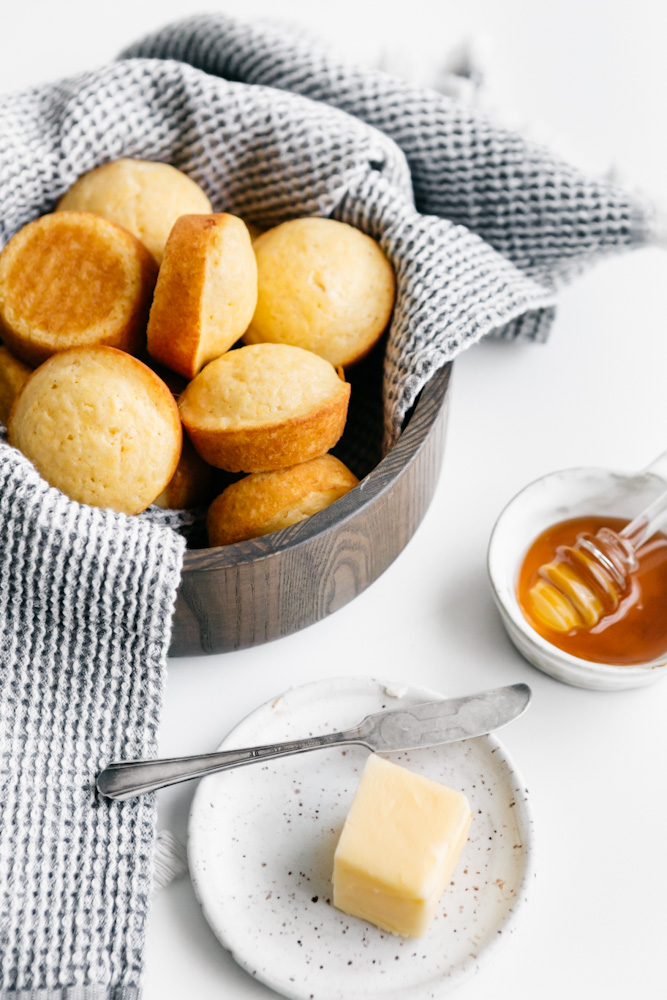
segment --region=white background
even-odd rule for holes
[[[563,292],[550,342],[544,346],[486,343],[470,349],[455,365],[443,474],[431,508],[409,547],[371,589],[329,619],[280,642],[235,654],[171,661],[160,745],[164,756],[212,749],[244,714],[285,688],[311,680],[351,673],[411,680],[453,695],[524,680],[534,688],[533,706],[501,736],[530,789],[538,836],[538,879],[515,932],[495,960],[455,993],[460,1000],[594,998],[622,1000],[640,993],[649,1000],[667,995],[667,683],[612,695],[568,688],[533,669],[510,647],[493,606],[485,570],[485,552],[493,522],[506,501],[526,483],[553,469],[584,464],[638,469],[667,447],[667,353],[665,325],[667,256],[659,249],[645,249],[602,263]],[[202,9],[178,0],[115,0],[114,5],[78,1],[5,3],[1,17],[0,92],[98,66],[143,33],[184,14],[219,8],[242,17],[279,14],[315,28],[353,57],[372,61],[389,51],[407,66],[431,64],[466,37],[488,39],[488,86],[493,103],[513,122],[526,125],[593,170],[616,165],[632,182],[667,204],[665,41],[665,8],[647,0],[627,4],[572,0],[476,0],[373,5],[357,0],[340,0],[328,5],[286,0],[279,7],[265,0],[208,4]],[[263,998],[274,994],[238,969],[207,928],[187,879],[155,894],[146,954],[145,1000]],[[185,786],[160,794],[160,822],[184,840],[192,787]]]

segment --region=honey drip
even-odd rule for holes
[[[562,559],[563,553],[585,560],[585,549],[574,545],[581,536],[593,536],[606,526],[619,533],[628,522],[619,518],[587,516],[559,522],[546,530],[532,543],[521,566],[517,588],[517,596],[522,612],[532,627],[550,643],[573,655],[590,661],[623,665],[641,664],[652,660],[667,652],[667,536],[658,532],[638,550],[627,590],[620,592],[612,586],[606,594],[599,584],[593,588],[601,604],[599,621],[590,628],[584,623],[567,631],[560,631],[545,624],[543,617],[530,612],[546,566]]]

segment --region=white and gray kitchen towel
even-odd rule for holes
[[[131,47],[122,59],[93,72],[0,98],[0,246],[25,223],[50,210],[76,177],[98,164],[122,156],[169,161],[195,178],[209,194],[215,210],[231,211],[264,227],[301,214],[328,215],[354,224],[380,240],[396,270],[399,294],[386,348],[384,399],[386,445],[396,440],[405,414],[432,373],[482,335],[545,337],[560,282],[603,254],[653,241],[652,211],[623,193],[585,176],[453,99],[417,88],[375,71],[347,65],[275,26],[241,24],[222,16],[202,16],[178,23]],[[4,1000],[129,1000],[138,996],[154,842],[154,805],[151,798],[114,805],[95,795],[94,774],[111,758],[154,754],[173,608],[184,542],[169,526],[75,504],[44,484],[26,460],[0,440],[0,998]]]
[[[155,810],[153,795],[127,803],[110,803],[95,793],[96,772],[110,759],[154,756],[172,614],[185,542],[177,533],[141,520],[74,503],[47,485],[17,451],[0,443],[0,996],[33,1000],[133,1000],[137,995],[152,874]]]

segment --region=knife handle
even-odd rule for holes
[[[97,789],[103,795],[114,800],[123,800],[165,787],[225,770],[265,760],[291,755],[334,745],[338,746],[362,742],[355,731],[334,733],[299,740],[238,750],[220,751],[214,753],[176,758],[149,760],[119,761],[110,763],[98,776]]]

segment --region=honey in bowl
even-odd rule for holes
[[[574,628],[567,632],[560,632],[550,628],[530,612],[531,605],[528,596],[537,581],[540,568],[554,559],[560,547],[573,545],[579,535],[585,532],[595,534],[604,526],[620,532],[629,521],[619,518],[586,516],[569,519],[553,525],[541,533],[532,543],[522,562],[517,585],[517,599],[523,613],[530,625],[551,644],[574,656],[593,662],[629,666],[650,662],[667,652],[667,537],[659,531],[637,550],[638,567],[632,574],[630,587],[613,613],[605,616],[592,629]]]

